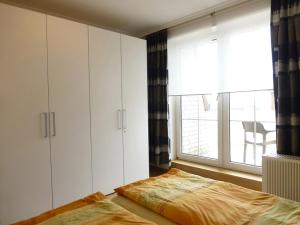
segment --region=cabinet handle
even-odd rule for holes
[[[124,108],[122,111],[122,125],[123,129],[127,129],[126,118],[126,111]]]
[[[122,115],[121,110],[117,110],[117,117],[118,129],[121,130],[122,128]]]
[[[52,118],[53,133],[52,136],[55,137],[56,135],[56,119],[55,112],[51,112]]]
[[[44,125],[45,131],[44,138],[47,138],[48,136],[48,114],[49,113],[46,112],[42,113],[44,117]]]

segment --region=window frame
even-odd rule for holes
[[[220,99],[220,95],[218,95],[218,116],[217,115],[218,123],[218,158],[216,159],[209,158],[205,157],[197,156],[186,154],[181,152],[182,148],[182,113],[181,115],[182,110],[181,105],[182,107],[182,96],[177,96],[180,98],[175,100],[176,108],[176,120],[175,118],[176,123],[175,126],[177,127],[176,132],[177,145],[176,148],[176,156],[180,159],[182,159],[198,163],[202,163],[208,165],[220,167],[222,167],[223,156],[222,149],[219,147],[222,146],[223,139],[222,132],[220,128],[222,127],[222,112],[223,111],[219,110],[222,105],[222,100]],[[192,96],[194,95],[190,95],[188,96]]]
[[[223,153],[224,151],[223,167],[226,168],[254,174],[262,174],[262,167],[246,164],[235,162],[230,161],[231,157],[230,140],[231,140],[230,135],[230,93],[226,93],[224,94],[223,95],[223,121],[224,121],[222,129],[223,141]],[[251,92],[256,92],[254,91],[248,91]],[[241,151],[243,150],[242,148]]]
[[[218,117],[217,115],[218,123],[218,159],[214,159],[186,154],[181,152],[182,148],[182,107],[182,96],[176,96],[176,98],[173,102],[175,109],[175,120],[172,121],[176,123],[171,126],[177,128],[173,137],[177,140],[174,142],[175,146],[171,146],[172,150],[176,152],[176,156],[177,158],[189,161],[223,168],[245,172],[259,175],[262,174],[262,167],[230,161],[231,157],[230,140],[230,93],[223,93],[218,95]],[[265,91],[272,91],[272,89],[268,89],[264,90],[253,90],[248,92]],[[184,95],[187,96],[193,96],[191,95]]]

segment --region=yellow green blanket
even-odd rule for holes
[[[144,225],[154,225],[154,223],[150,222],[139,217],[133,214],[108,200],[100,193],[96,193],[83,199],[76,201],[64,206],[50,211],[42,214],[36,217],[23,221],[17,223],[14,225],[118,225],[122,224],[127,225],[135,225],[139,224]]]
[[[156,212],[178,224],[185,225],[280,225],[285,225],[300,224],[300,203],[280,198],[270,194],[251,190],[229,183],[209,179],[187,173],[177,169],[171,169],[168,173],[124,186],[115,190],[118,194],[128,198],[139,204]]]

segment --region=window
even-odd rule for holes
[[[275,143],[276,143],[275,128],[275,113],[273,91],[259,91],[255,92],[235,93],[230,94],[230,135],[230,161],[233,162],[246,164],[256,166],[262,166],[261,155],[264,153],[276,152]]]
[[[218,159],[218,126],[217,95],[204,95],[200,96],[196,95],[197,96],[182,96],[181,101],[181,141],[182,139],[181,152],[184,154],[209,158],[214,159]]]
[[[254,1],[232,9],[224,13],[181,27],[170,32],[168,44],[169,76],[169,88],[172,135],[173,140],[171,148],[176,151],[179,158],[225,167],[256,173],[261,173],[262,154],[276,151],[275,118],[275,111],[273,91],[272,72],[271,45],[269,26],[269,9],[268,1]]]

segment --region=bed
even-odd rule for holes
[[[13,225],[59,225],[57,224],[66,225],[118,225],[122,224],[127,225],[155,225],[155,223],[151,222],[136,215],[130,212],[118,205],[112,202],[99,192],[89,196],[56,209],[47,212],[33,218],[16,223]]]
[[[177,224],[186,225],[197,225],[201,224],[210,225],[224,224],[233,225],[237,224],[252,225],[274,225],[280,224],[285,225],[300,224],[300,203],[288,200],[269,194],[248,189],[229,183],[214,180],[187,173],[183,171],[173,168],[167,173],[160,176],[151,178],[133,183],[116,189],[117,194],[122,196],[139,205],[148,209]]]
[[[165,218],[157,213],[150,210],[136,203],[129,199],[122,196],[116,195],[115,195],[111,197],[111,201],[119,205],[129,211],[139,216],[155,223],[159,225],[176,225],[176,223],[172,222],[172,221]]]
[[[183,171],[173,168],[168,173],[158,176],[132,183],[116,189],[117,195],[113,195],[106,197],[99,192],[61,207],[42,214],[36,217],[16,223],[15,225],[55,225],[59,224],[70,225],[122,225],[155,225],[173,225],[177,224],[186,225],[279,225],[277,224],[285,225],[300,224],[300,203],[288,200],[266,193],[250,190],[230,183],[218,181],[187,173]]]

